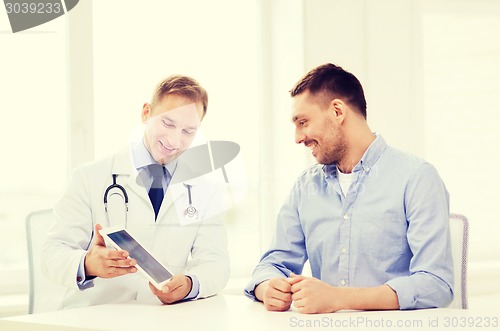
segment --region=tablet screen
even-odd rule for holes
[[[109,238],[115,242],[122,250],[126,250],[131,258],[135,259],[140,267],[146,271],[158,284],[172,277],[172,275],[152,256],[133,238],[132,238],[128,232],[124,230],[119,231],[108,234]]]

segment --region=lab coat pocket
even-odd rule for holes
[[[168,226],[161,226],[156,233],[156,238],[154,247],[155,253],[166,267],[175,274],[183,271],[189,257],[193,243],[193,239],[196,233],[196,231],[190,227],[185,227],[172,224]]]

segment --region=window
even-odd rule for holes
[[[64,19],[60,18],[30,30],[12,34],[6,15],[0,22],[0,40],[2,47],[2,59],[0,69],[2,76],[0,80],[2,119],[0,123],[0,139],[2,143],[2,171],[0,175],[0,232],[2,236],[0,243],[0,292],[26,291],[27,277],[27,255],[25,233],[25,218],[30,212],[41,209],[51,208],[60,196],[67,178],[67,158],[66,91],[65,24]]]

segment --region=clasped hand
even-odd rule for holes
[[[338,310],[336,303],[338,297],[336,288],[316,278],[307,277],[299,275],[291,274],[289,278],[274,278],[262,283],[257,287],[263,286],[261,289],[261,298],[267,310],[274,311],[285,311],[290,309],[293,301],[295,308],[302,313],[324,313],[333,312]]]

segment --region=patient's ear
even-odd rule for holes
[[[328,110],[330,111],[333,118],[338,124],[342,124],[345,119],[347,110],[347,106],[342,100],[337,98],[330,101],[329,107]]]

